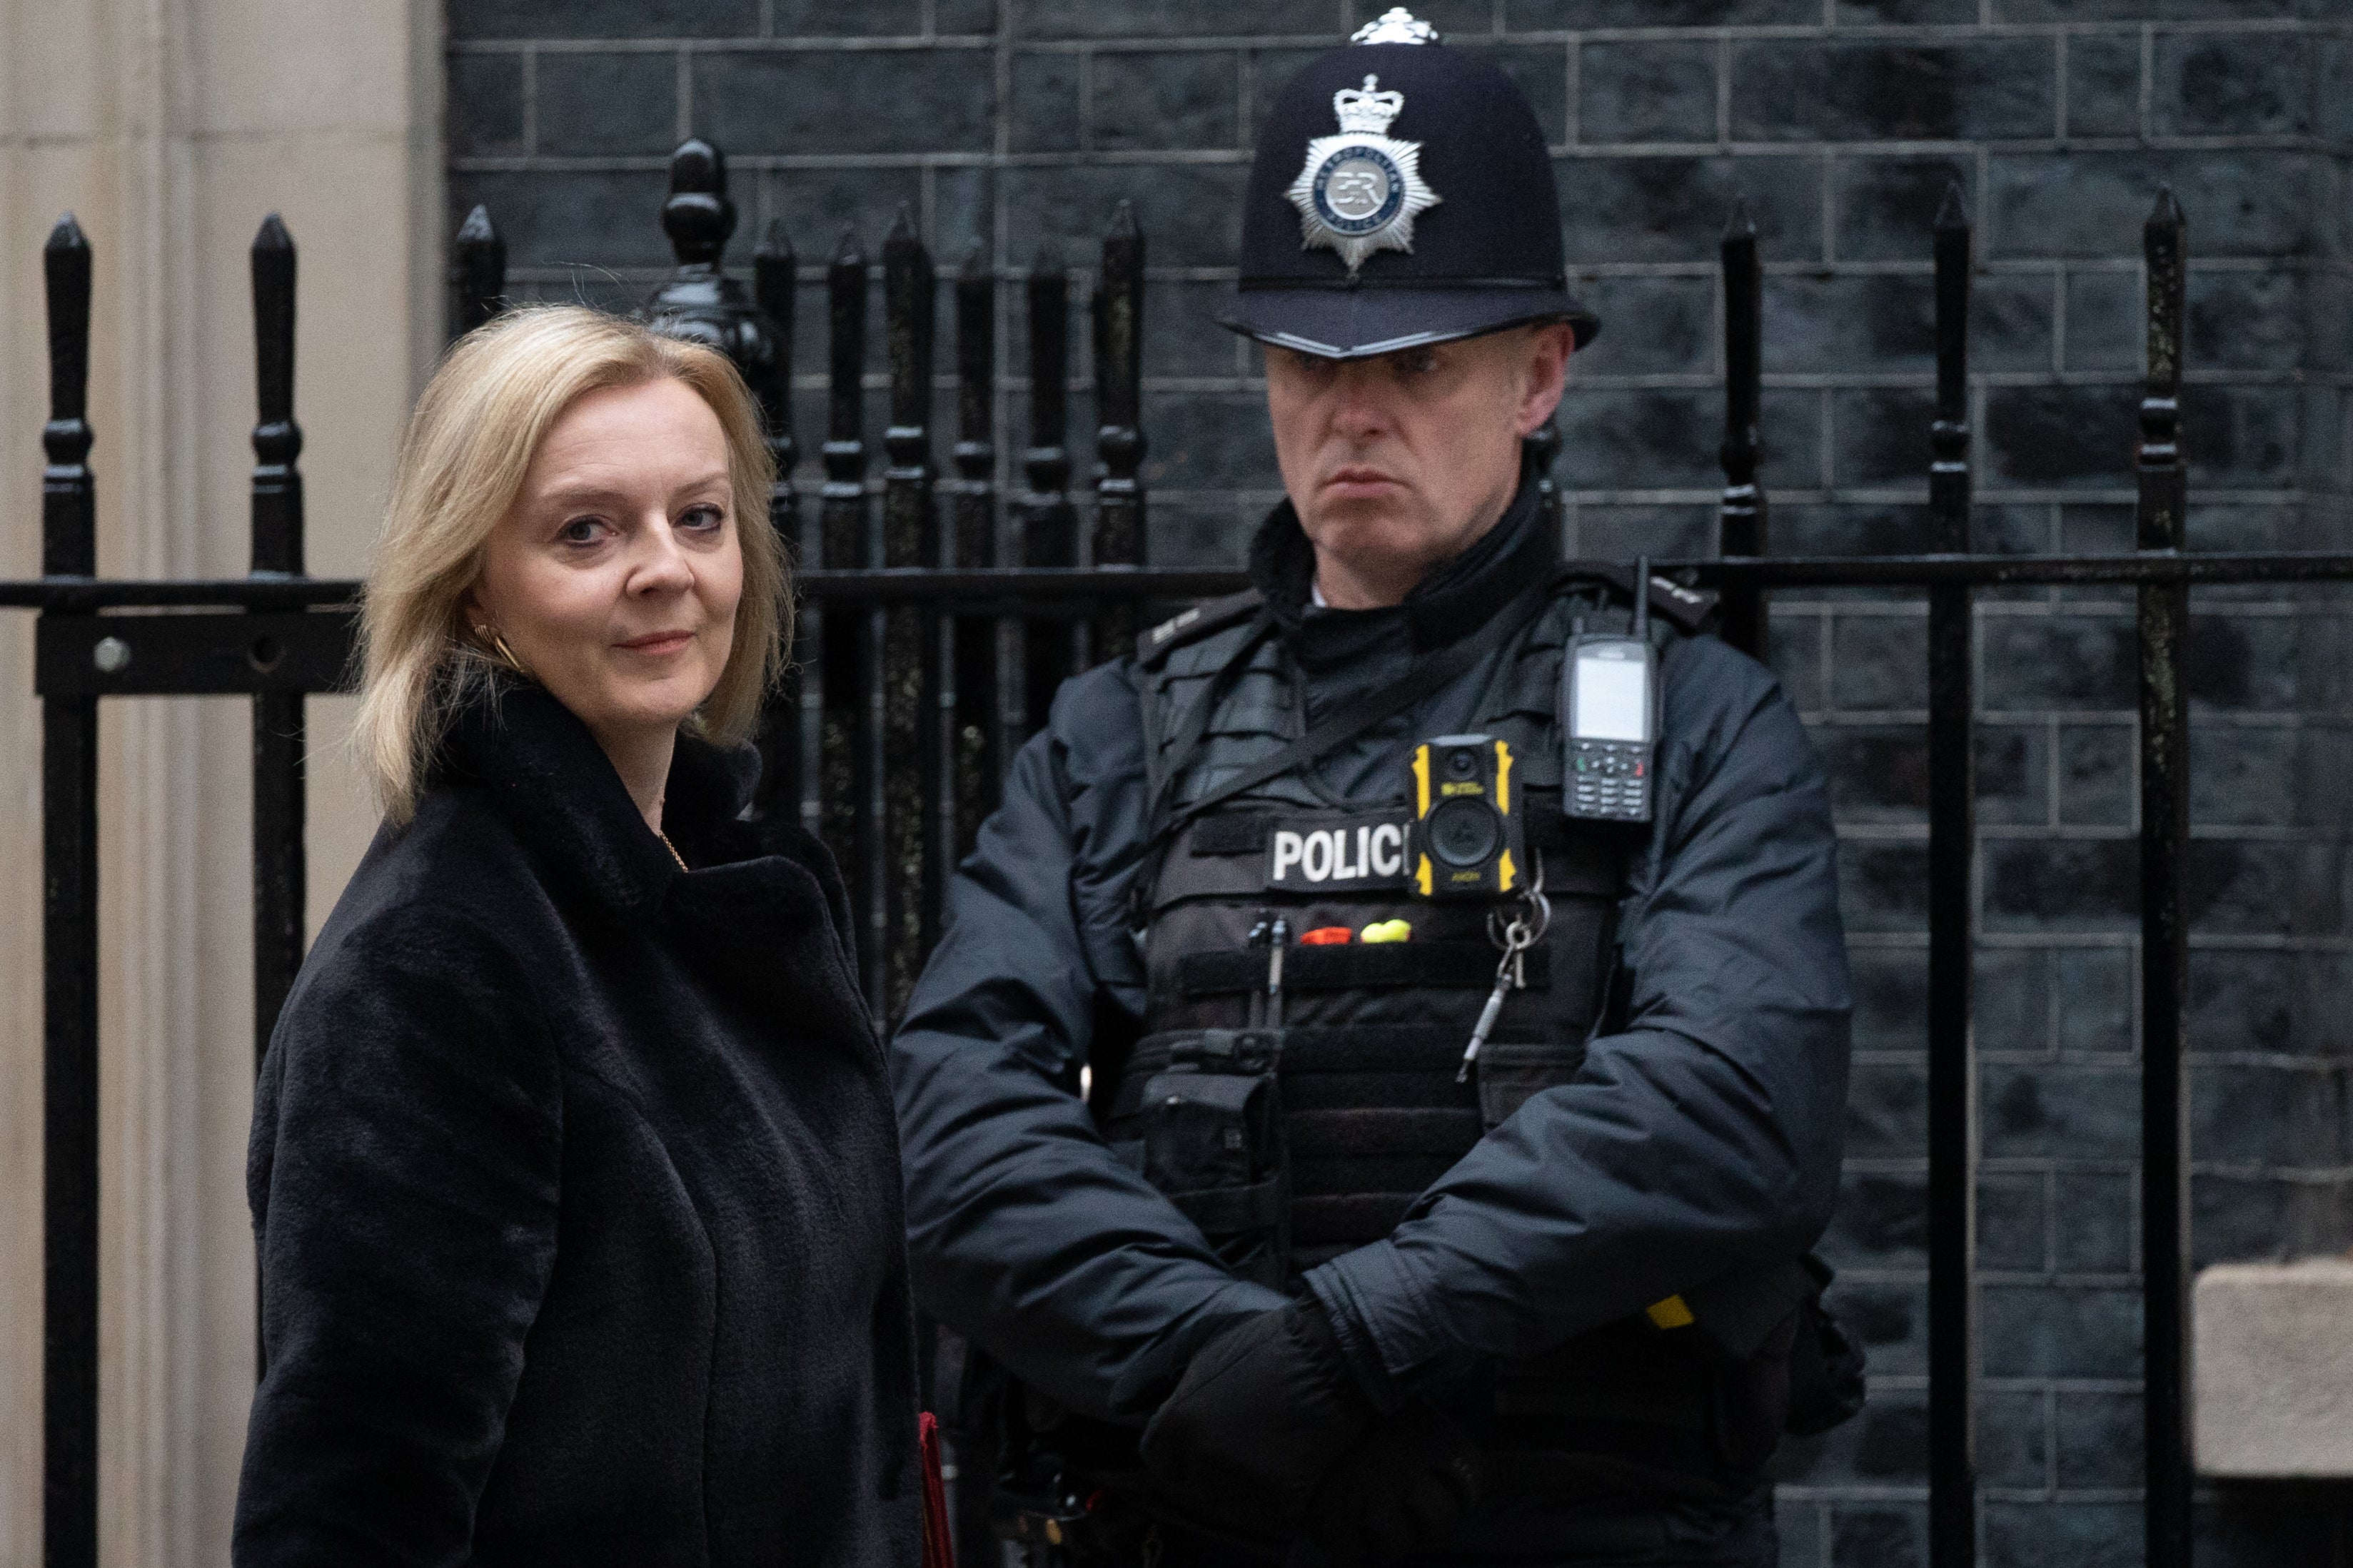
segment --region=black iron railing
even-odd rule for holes
[[[955,478],[939,477],[932,428],[935,268],[903,217],[882,247],[891,411],[878,510],[864,437],[868,259],[848,232],[824,270],[828,300],[828,426],[813,511],[787,481],[772,497],[772,523],[798,548],[802,607],[793,682],[773,706],[761,742],[768,764],[755,815],[800,820],[824,833],[850,873],[870,996],[889,1013],[937,932],[942,889],[1060,679],[1120,649],[1146,614],[1239,585],[1235,573],[1145,569],[1140,372],[1145,241],[1123,209],[1104,242],[1091,311],[1099,431],[1091,535],[1068,493],[1069,277],[1050,257],[1008,280],[972,257],[954,277]],[[1923,435],[1938,554],[1846,558],[1769,557],[1758,465],[1759,273],[1755,231],[1737,211],[1723,242],[1728,369],[1720,558],[1662,563],[1660,569],[1723,593],[1726,637],[1762,654],[1768,592],[1794,588],[1925,588],[1929,599],[1929,1423],[1931,1563],[1947,1568],[1974,1563],[1974,1216],[1972,600],[1979,591],[2026,584],[2132,586],[2139,596],[2143,1108],[2148,1563],[2187,1564],[2191,1472],[2184,1422],[2187,1175],[2182,1079],[2188,723],[2179,668],[2190,585],[2353,581],[2353,553],[2182,553],[2185,483],[2179,429],[2184,223],[2168,194],[2147,223],[2148,368],[2138,449],[2138,551],[2109,556],[1972,554],[1966,358],[1971,231],[1953,192],[1935,225],[1937,378],[1935,423]],[[256,1042],[266,1041],[303,952],[303,696],[343,689],[349,674],[356,583],[303,576],[300,429],[293,419],[294,245],[273,216],[253,246],[259,395],[250,576],[172,583],[99,580],[86,401],[90,247],[69,216],[46,247],[52,412],[44,432],[43,576],[0,584],[0,606],[37,610],[36,685],[43,710],[45,1093],[45,1561],[56,1568],[95,1564],[98,1426],[97,709],[110,696],[235,695],[252,700]],[[733,218],[717,152],[692,142],[680,149],[664,216],[681,267],[646,308],[665,327],[727,348],[761,396],[783,474],[797,461],[791,407],[795,253],[775,230],[755,249],[750,294],[719,267]],[[1026,292],[1028,435],[1019,494],[997,494],[996,302],[1005,282]],[[501,309],[505,259],[489,215],[477,209],[456,237],[453,321],[468,328]],[[1533,445],[1542,472],[1557,441],[1548,430]]]

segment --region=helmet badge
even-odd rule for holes
[[[1414,217],[1441,199],[1421,178],[1418,165],[1421,143],[1393,139],[1385,132],[1405,104],[1401,91],[1377,89],[1377,77],[1367,74],[1362,89],[1342,89],[1333,96],[1340,133],[1311,140],[1303,169],[1285,194],[1302,216],[1303,249],[1324,247],[1335,249],[1353,278],[1366,258],[1383,248],[1410,253]]]

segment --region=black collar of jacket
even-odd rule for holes
[[[482,787],[518,836],[554,873],[601,902],[627,910],[656,906],[681,872],[669,850],[649,828],[604,751],[583,722],[541,686],[501,673],[451,715],[438,770],[446,777]],[[697,867],[752,858],[760,852],[738,817],[756,780],[760,762],[751,745],[723,749],[683,731],[678,740],[664,796],[664,828]]]
[[[1253,542],[1249,572],[1272,618],[1303,666],[1311,669],[1345,665],[1393,637],[1401,623],[1416,654],[1447,647],[1483,625],[1533,579],[1549,571],[1558,562],[1556,542],[1542,525],[1537,489],[1525,480],[1497,523],[1461,553],[1436,566],[1397,606],[1367,610],[1319,609],[1310,614],[1308,600],[1314,567],[1314,551],[1288,499],[1276,507],[1261,525]]]

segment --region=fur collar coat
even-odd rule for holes
[[[412,824],[379,834],[307,959],[265,1057],[252,1131],[248,1183],[261,1264],[266,1371],[252,1405],[232,1552],[237,1564],[902,1565],[917,1561],[921,1512],[912,1328],[897,1147],[881,1050],[857,984],[843,886],[825,848],[791,826],[761,844],[737,817],[756,763],[682,735],[668,786],[664,823],[691,872],[650,832],[586,728],[538,687],[511,682],[459,717]]]

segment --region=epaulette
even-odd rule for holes
[[[1718,607],[1719,595],[1712,591],[1688,587],[1654,574],[1649,579],[1651,611],[1687,634],[1701,632],[1712,624]],[[1632,567],[1630,563],[1597,561],[1577,561],[1566,563],[1560,576],[1564,584],[1580,580],[1603,582],[1622,598],[1630,600],[1634,590]]]
[[[1262,595],[1254,588],[1204,602],[1155,626],[1137,636],[1136,658],[1140,665],[1149,665],[1173,649],[1243,621],[1256,612],[1262,603]]]

